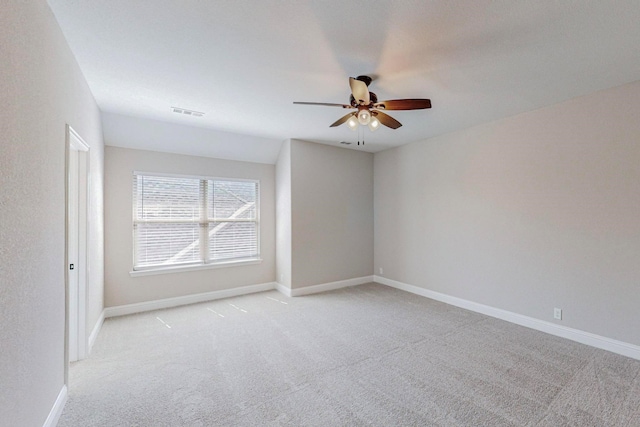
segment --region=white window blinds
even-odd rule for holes
[[[239,258],[254,257],[256,252],[258,239],[256,222],[257,218],[257,183],[253,182],[227,181],[209,181],[207,194],[208,206],[209,234],[209,258],[214,261]]]
[[[259,182],[247,181],[147,175],[136,173],[133,179],[134,270],[193,264],[206,264],[218,262],[259,258]]]

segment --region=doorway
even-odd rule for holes
[[[67,149],[66,164],[66,246],[65,268],[66,296],[66,343],[65,358],[67,362],[65,368],[65,383],[68,383],[68,369],[69,363],[85,358],[87,350],[86,323],[86,301],[88,278],[88,240],[89,154],[89,147],[74,129],[67,124],[66,133],[66,145]]]

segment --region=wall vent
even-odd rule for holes
[[[205,114],[203,112],[193,111],[195,110],[190,110],[179,107],[171,107],[172,112],[179,114],[182,114],[195,117],[201,117]]]

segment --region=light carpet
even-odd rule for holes
[[[71,366],[69,399],[58,426],[532,426],[640,426],[640,361],[631,359],[384,286],[370,284],[291,299],[273,291],[106,320],[90,357]]]

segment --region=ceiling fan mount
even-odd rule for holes
[[[368,87],[373,80],[372,77],[365,75],[361,75],[354,78],[357,80],[364,82],[367,86]]]
[[[429,99],[403,99],[380,101],[375,93],[369,91],[368,87],[373,80],[370,76],[362,75],[354,78],[350,76],[349,81],[351,92],[349,104],[320,103],[314,102],[295,102],[293,104],[332,106],[358,110],[348,113],[329,126],[334,127],[347,123],[350,128],[354,130],[360,125],[368,125],[372,131],[377,130],[381,124],[392,129],[396,129],[402,126],[402,124],[380,110],[407,110],[426,109],[431,108],[431,103]]]

